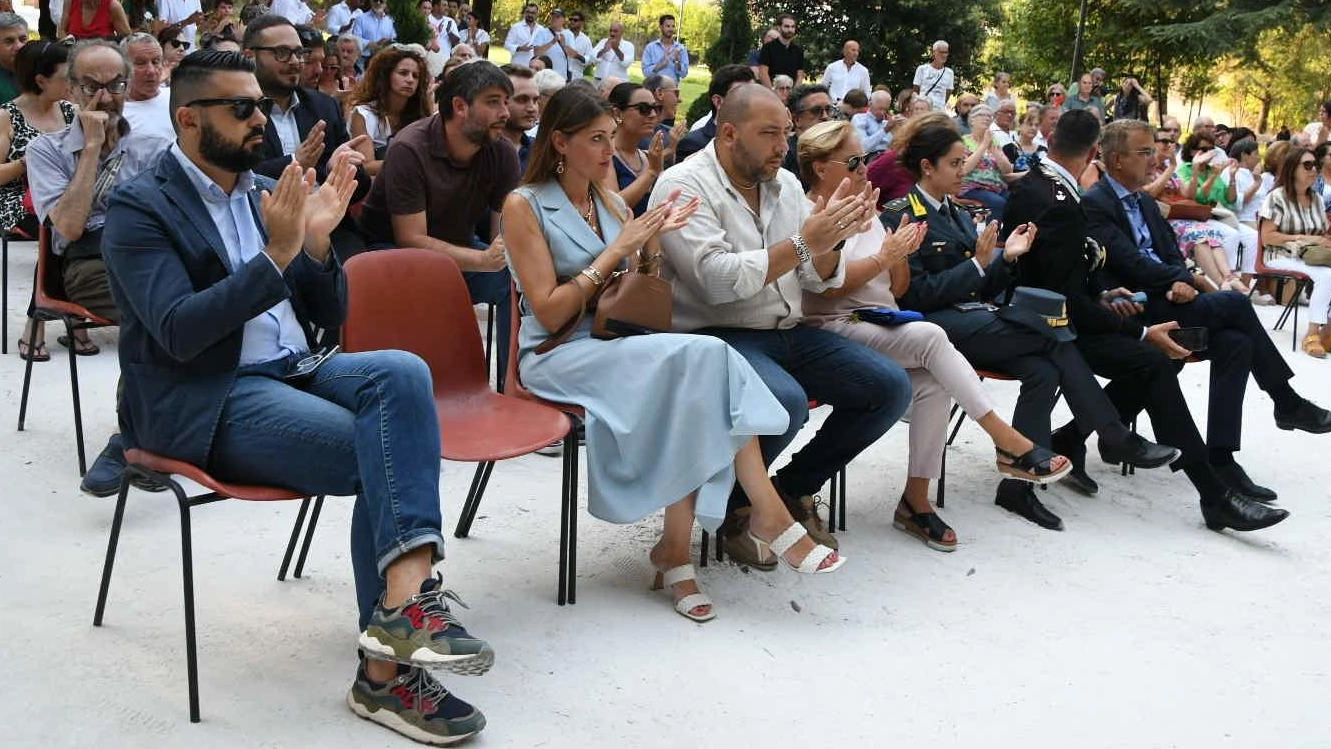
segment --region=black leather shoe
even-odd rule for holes
[[[126,466],[121,435],[117,433],[110,437],[106,446],[88,470],[80,484],[80,491],[96,497],[106,497],[118,494],[122,476]],[[130,481],[133,486],[151,492],[163,492],[167,487],[148,482],[136,476]]]
[[[1006,480],[1000,483],[995,503],[999,506],[1024,518],[1046,529],[1061,531],[1064,527],[1061,519],[1042,505],[1036,497],[1030,483]]]
[[[1274,415],[1276,426],[1282,430],[1299,430],[1315,434],[1331,432],[1331,412],[1316,405],[1304,399],[1298,408],[1291,412],[1283,414],[1277,411]]]
[[[1277,500],[1278,496],[1276,492],[1268,488],[1255,484],[1240,465],[1234,462],[1224,465],[1216,465],[1212,466],[1214,473],[1225,486],[1239,494],[1259,502],[1273,502]]]
[[[1062,481],[1062,485],[1070,487],[1087,496],[1094,496],[1098,491],[1098,483],[1090,477],[1086,470],[1086,453],[1085,438],[1079,438],[1074,430],[1066,426],[1052,432],[1050,448],[1056,452],[1068,458],[1072,463],[1073,469]]]
[[[1174,462],[1182,452],[1175,448],[1150,442],[1136,433],[1131,433],[1128,438],[1118,445],[1108,445],[1102,439],[1097,443],[1102,460],[1111,465],[1125,463],[1143,469],[1157,468]]]
[[[1227,490],[1223,496],[1212,500],[1203,499],[1201,509],[1207,528],[1216,531],[1221,531],[1228,528],[1238,531],[1251,531],[1266,528],[1281,522],[1289,516],[1288,510],[1269,507],[1239,495],[1231,490]]]

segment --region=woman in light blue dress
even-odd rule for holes
[[[511,269],[523,294],[518,373],[525,388],[548,400],[581,405],[586,411],[589,510],[609,522],[632,523],[664,507],[665,533],[649,556],[657,572],[656,587],[668,586],[678,613],[699,622],[714,618],[711,601],[699,591],[689,557],[693,519],[714,532],[725,516],[728,497],[737,478],[753,504],[750,527],[761,553],[771,552],[800,573],[830,573],[845,561],[831,549],[814,543],[789,514],[769,480],[755,436],[784,433],[788,416],[751,367],[725,343],[710,336],[659,334],[604,340],[590,337],[591,315],[563,342],[544,354],[535,349],[581,310],[599,286],[638,252],[659,253],[657,235],[683,227],[697,206],[696,200],[678,206],[673,200],[632,219],[622,200],[600,184],[613,155],[614,124],[608,104],[593,94],[572,86],[557,93],[547,105],[522,186],[507,198],[503,213],[503,237]]]

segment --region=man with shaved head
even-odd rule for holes
[[[814,493],[897,421],[910,401],[911,389],[905,371],[892,360],[864,346],[803,323],[802,294],[841,286],[846,271],[840,247],[875,218],[875,195],[844,186],[826,205],[808,201],[795,175],[780,167],[788,149],[786,108],[774,92],[759,85],[739,85],[728,90],[716,113],[716,137],[691,158],[663,172],[651,195],[652,205],[668,200],[678,191],[680,202],[698,196],[702,203],[686,227],[661,237],[667,275],[674,281],[674,330],[714,335],[726,341],[747,359],[790,415],[787,433],[759,440],[768,465],[789,445],[807,419],[810,398],[835,408],[819,432],[772,479],[792,513],[818,542],[834,546],[837,540],[825,531],[814,507]],[[732,497],[730,516],[720,531],[724,546],[735,560],[760,570],[775,568],[775,559],[761,552],[746,535],[747,501],[738,490]]]

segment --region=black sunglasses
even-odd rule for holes
[[[655,114],[659,115],[663,110],[663,105],[658,104],[640,103],[628,105],[630,109],[636,109],[639,114],[645,117]]]
[[[268,117],[274,107],[274,100],[268,97],[256,99],[244,97],[232,97],[228,98],[205,98],[188,101],[185,106],[228,106],[232,115],[237,121],[246,121],[252,117],[256,109]]]
[[[1318,167],[1317,161],[1301,161],[1299,165],[1306,171],[1315,171]]]
[[[190,48],[191,44],[190,42],[177,39],[173,39],[168,41],[168,43],[178,48],[186,49],[186,50]]]
[[[863,165],[867,165],[869,154],[856,154],[843,161],[831,159],[834,163],[844,164],[850,172],[855,172]]]
[[[818,117],[829,116],[834,110],[834,108],[830,106],[815,106],[797,110],[797,114],[808,113]]]
[[[1178,142],[1174,139],[1157,137],[1154,141],[1159,144],[1165,144],[1174,145]]]

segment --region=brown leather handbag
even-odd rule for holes
[[[565,341],[580,324],[586,311],[595,313],[591,334],[596,338],[605,339],[670,331],[672,323],[673,291],[671,283],[659,277],[659,255],[648,256],[640,250],[631,269],[615,271],[597,290],[579,313],[535,349],[536,354],[546,353]]]
[[[1212,206],[1204,205],[1194,200],[1181,199],[1168,203],[1169,208],[1167,218],[1173,220],[1181,220],[1204,221],[1212,219]]]

